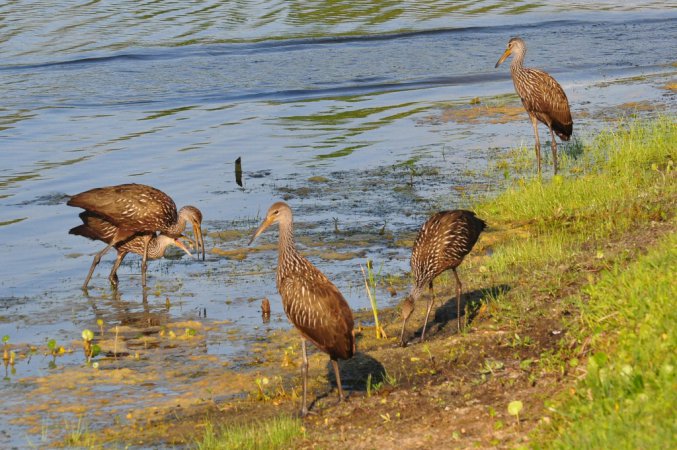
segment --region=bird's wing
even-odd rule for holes
[[[69,206],[79,207],[97,214],[104,218],[117,227],[138,231],[157,231],[163,226],[168,226],[175,222],[177,217],[176,207],[172,199],[161,191],[149,186],[136,184],[119,185],[92,189],[72,196],[68,202]]]
[[[520,96],[527,111],[534,113],[539,119],[545,123],[551,122],[554,128],[562,129],[562,133],[570,135],[571,131],[572,119],[568,99],[562,87],[555,79],[545,72],[535,69],[525,70],[528,87],[524,92],[520,92]]]
[[[346,359],[353,355],[354,347],[352,311],[340,291],[322,274],[313,267],[314,271],[306,271],[302,274],[288,276],[279,281],[279,288],[286,314],[290,320],[301,333],[305,337],[331,356]]]

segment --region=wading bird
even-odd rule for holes
[[[204,260],[205,252],[201,228],[202,214],[198,209],[192,206],[184,206],[178,212],[174,201],[162,191],[149,186],[138,184],[124,184],[92,189],[72,196],[66,205],[83,208],[87,214],[107,222],[114,228],[113,235],[105,240],[109,244],[94,257],[97,262],[111,248],[137,238],[141,239],[142,273],[142,285],[146,287],[146,273],[149,244],[156,232],[175,239],[180,237],[185,229],[187,220],[192,224],[197,254],[202,253]],[[83,286],[85,290],[89,281],[89,276]]]
[[[304,257],[298,253],[294,242],[292,212],[289,206],[283,202],[277,202],[270,207],[265,218],[252,237],[249,244],[272,224],[279,223],[279,242],[276,284],[281,297],[284,310],[288,318],[300,333],[302,338],[303,374],[303,401],[301,416],[307,415],[307,384],[308,362],[306,348],[306,340],[310,341],[321,350],[330,356],[336,379],[340,402],[344,398],[337,359],[350,359],[355,351],[353,329],[354,325],[352,311],[341,293],[330,280]]]
[[[476,217],[474,213],[465,210],[440,211],[431,217],[422,226],[414,243],[410,263],[413,277],[415,281],[410,293],[402,306],[402,315],[403,321],[400,339],[401,345],[405,347],[404,333],[407,320],[414,310],[415,301],[419,299],[426,286],[431,290],[431,297],[428,302],[426,315],[421,335],[421,341],[425,340],[425,333],[430,312],[435,299],[433,285],[433,280],[444,271],[452,268],[456,281],[457,323],[460,332],[460,302],[462,290],[462,285],[456,270],[466,256],[472,249],[486,225],[484,221]]]
[[[110,244],[117,231],[116,227],[103,219],[86,211],[79,214],[83,224],[73,228],[69,232],[69,234],[78,235],[94,240],[98,240]],[[120,242],[112,246],[117,250],[117,257],[109,276],[109,280],[113,286],[117,287],[118,281],[117,270],[125,257],[129,253],[133,253],[143,255],[145,242],[144,235],[137,235],[127,240]],[[190,252],[180,240],[162,234],[156,235],[152,232],[148,245],[147,258],[152,260],[163,257],[166,248],[171,245],[177,246],[190,256],[192,256]],[[97,253],[94,258],[88,274],[83,286],[85,289],[96,267],[99,263],[101,258],[101,254]]]
[[[541,175],[541,163],[540,144],[538,130],[538,120],[547,125],[550,131],[554,173],[557,174],[557,145],[555,139],[555,133],[564,141],[568,141],[572,135],[573,123],[567,97],[564,91],[557,81],[544,71],[531,68],[525,68],[523,64],[526,52],[526,45],[522,39],[515,37],[509,40],[505,51],[496,64],[495,69],[509,56],[514,55],[510,67],[514,86],[530,118],[535,136],[535,148],[538,166],[538,174]]]

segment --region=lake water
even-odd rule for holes
[[[514,122],[441,120],[445,109],[466,105],[477,96],[484,103],[515,101],[508,65],[493,69],[510,36],[520,35],[528,44],[527,65],[547,70],[562,84],[570,100],[576,136],[584,141],[636,104],[638,113],[649,115],[677,110],[674,90],[677,34],[677,2],[536,2],[495,0],[471,2],[405,1],[364,2],[290,1],[107,2],[41,1],[8,2],[0,6],[0,336],[9,335],[11,343],[42,346],[50,339],[70,343],[100,318],[110,325],[128,323],[136,313],[157,314],[159,322],[177,320],[232,321],[242,328],[241,339],[223,341],[216,332],[208,342],[207,353],[226,359],[242,356],[252,338],[264,338],[269,329],[288,326],[274,284],[276,253],[272,248],[237,259],[227,252],[243,247],[270,204],[284,197],[294,210],[300,247],[339,286],[354,309],[368,307],[359,267],[369,258],[388,275],[407,272],[409,251],[394,244],[399,236],[415,231],[431,210],[464,205],[455,189],[488,181],[485,175],[495,155],[523,144],[531,146],[534,139],[526,115]],[[208,255],[205,262],[177,256],[149,263],[149,298],[142,303],[138,257],[130,256],[120,270],[120,298],[113,297],[106,277],[114,259],[110,253],[92,278],[89,297],[79,290],[93,256],[103,245],[67,234],[78,222],[78,210],[65,206],[66,196],[95,187],[132,182],[154,185],[172,196],[179,207],[190,203],[203,211]],[[17,373],[0,384],[0,396],[19,403],[15,385],[21,378],[49,373],[47,359],[17,363]],[[18,444],[16,429],[0,416],[0,442]],[[259,299],[270,297],[273,311],[271,324],[261,325]],[[234,160],[241,156],[244,186],[235,183]],[[345,260],[321,257],[327,249],[353,255]],[[277,241],[276,229],[261,236],[255,246]],[[82,356],[60,358],[60,364],[82,365]],[[418,172],[413,188],[408,185],[411,166]],[[354,238],[345,244],[335,227]],[[223,232],[240,232],[223,239]]]

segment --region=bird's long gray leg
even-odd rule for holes
[[[308,366],[308,362],[306,344],[306,340],[302,338],[302,356],[303,360],[302,367],[302,374],[303,382],[302,380],[303,392],[302,403],[301,416],[304,417],[308,414],[307,401],[307,382]]]
[[[551,126],[550,128],[549,126],[551,137],[551,147],[552,151],[553,159],[554,174],[557,174],[558,168],[557,147],[557,146],[554,133]]]
[[[144,248],[142,258],[142,263],[141,267],[142,275],[142,286],[146,288],[146,279],[147,263],[148,247],[152,236],[150,235],[145,235],[144,238]]]
[[[96,254],[94,258],[88,274],[82,287],[83,290],[87,290],[87,286],[91,278],[96,267],[99,263],[101,258],[112,246],[112,244],[108,244],[103,250]]]
[[[109,278],[110,283],[115,287],[119,286],[118,285],[118,277],[116,273],[127,253],[128,252],[119,252],[117,256],[116,260],[110,273]]]
[[[530,114],[530,120],[531,120],[534,133],[535,137],[535,149],[537,160],[538,172],[539,178],[541,174],[541,162],[540,141],[538,131],[538,121],[536,117]]]
[[[462,285],[457,273],[455,266],[454,268],[452,268],[454,275],[456,279],[456,283],[457,305],[457,324],[458,330],[460,333],[461,328],[460,309],[460,304],[462,289]]]
[[[336,359],[331,359],[332,364],[334,369],[339,397],[339,401],[344,401],[344,397],[340,375],[339,367],[338,362]]]
[[[429,286],[431,293],[431,297],[429,301],[428,300],[427,310],[425,318],[421,336],[421,342],[423,342],[425,338],[425,333],[427,326],[427,324],[435,298],[433,285],[432,281]]]

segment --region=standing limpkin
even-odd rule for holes
[[[184,206],[178,212],[174,201],[163,192],[150,186],[139,184],[123,184],[92,189],[72,196],[66,204],[85,209],[84,214],[100,218],[115,228],[113,235],[106,241],[108,245],[96,255],[95,262],[99,259],[111,248],[135,238],[141,239],[142,247],[142,285],[146,287],[146,273],[149,243],[157,231],[171,238],[178,239],[185,229],[187,221],[191,221],[198,258],[201,251],[204,260],[205,251],[201,228],[202,214],[198,209],[192,206]],[[89,281],[89,275],[82,288],[85,289]]]
[[[354,325],[352,311],[341,293],[330,280],[304,257],[298,253],[294,242],[292,212],[289,206],[283,202],[277,202],[270,207],[265,219],[252,236],[249,244],[273,223],[279,223],[279,242],[276,284],[281,297],[284,310],[288,318],[300,333],[302,338],[303,374],[303,403],[301,415],[305,416],[308,412],[306,399],[307,395],[307,384],[308,362],[306,348],[306,339],[330,356],[334,371],[340,401],[344,398],[337,359],[350,359],[355,351],[353,329]]]
[[[456,270],[466,256],[472,249],[486,225],[484,221],[476,217],[474,213],[466,210],[440,211],[428,219],[422,226],[414,243],[410,262],[414,284],[402,307],[402,315],[403,321],[400,339],[401,345],[405,346],[404,335],[407,320],[413,311],[415,302],[421,295],[426,286],[431,290],[431,297],[428,302],[426,315],[421,335],[421,341],[425,340],[425,333],[429,316],[435,299],[433,285],[433,280],[444,271],[452,268],[456,281],[457,323],[459,332],[461,327],[460,318],[460,304],[462,285]]]
[[[513,59],[510,67],[514,86],[530,118],[535,136],[535,148],[538,166],[538,174],[541,175],[541,163],[540,144],[538,130],[538,120],[547,125],[550,131],[554,173],[557,174],[557,145],[555,139],[555,133],[564,141],[568,141],[572,135],[573,123],[567,96],[558,82],[546,72],[532,68],[525,68],[523,64],[526,52],[526,44],[521,38],[515,37],[509,40],[506,50],[497,62],[495,68],[499,66],[508,56],[513,55]]]
[[[148,243],[147,258],[152,260],[163,257],[166,248],[171,245],[177,246],[189,255],[191,254],[184,244],[179,240],[163,234],[146,233],[135,235],[127,240],[121,241],[113,245],[117,251],[117,257],[109,276],[109,280],[113,286],[117,287],[118,281],[117,270],[127,254],[132,253],[143,255],[145,242],[144,235],[151,234]],[[83,224],[69,230],[69,234],[82,236],[94,240],[98,240],[110,244],[118,229],[107,220],[84,210],[80,215]],[[93,273],[101,258],[101,253],[96,253],[83,287],[86,288]]]

